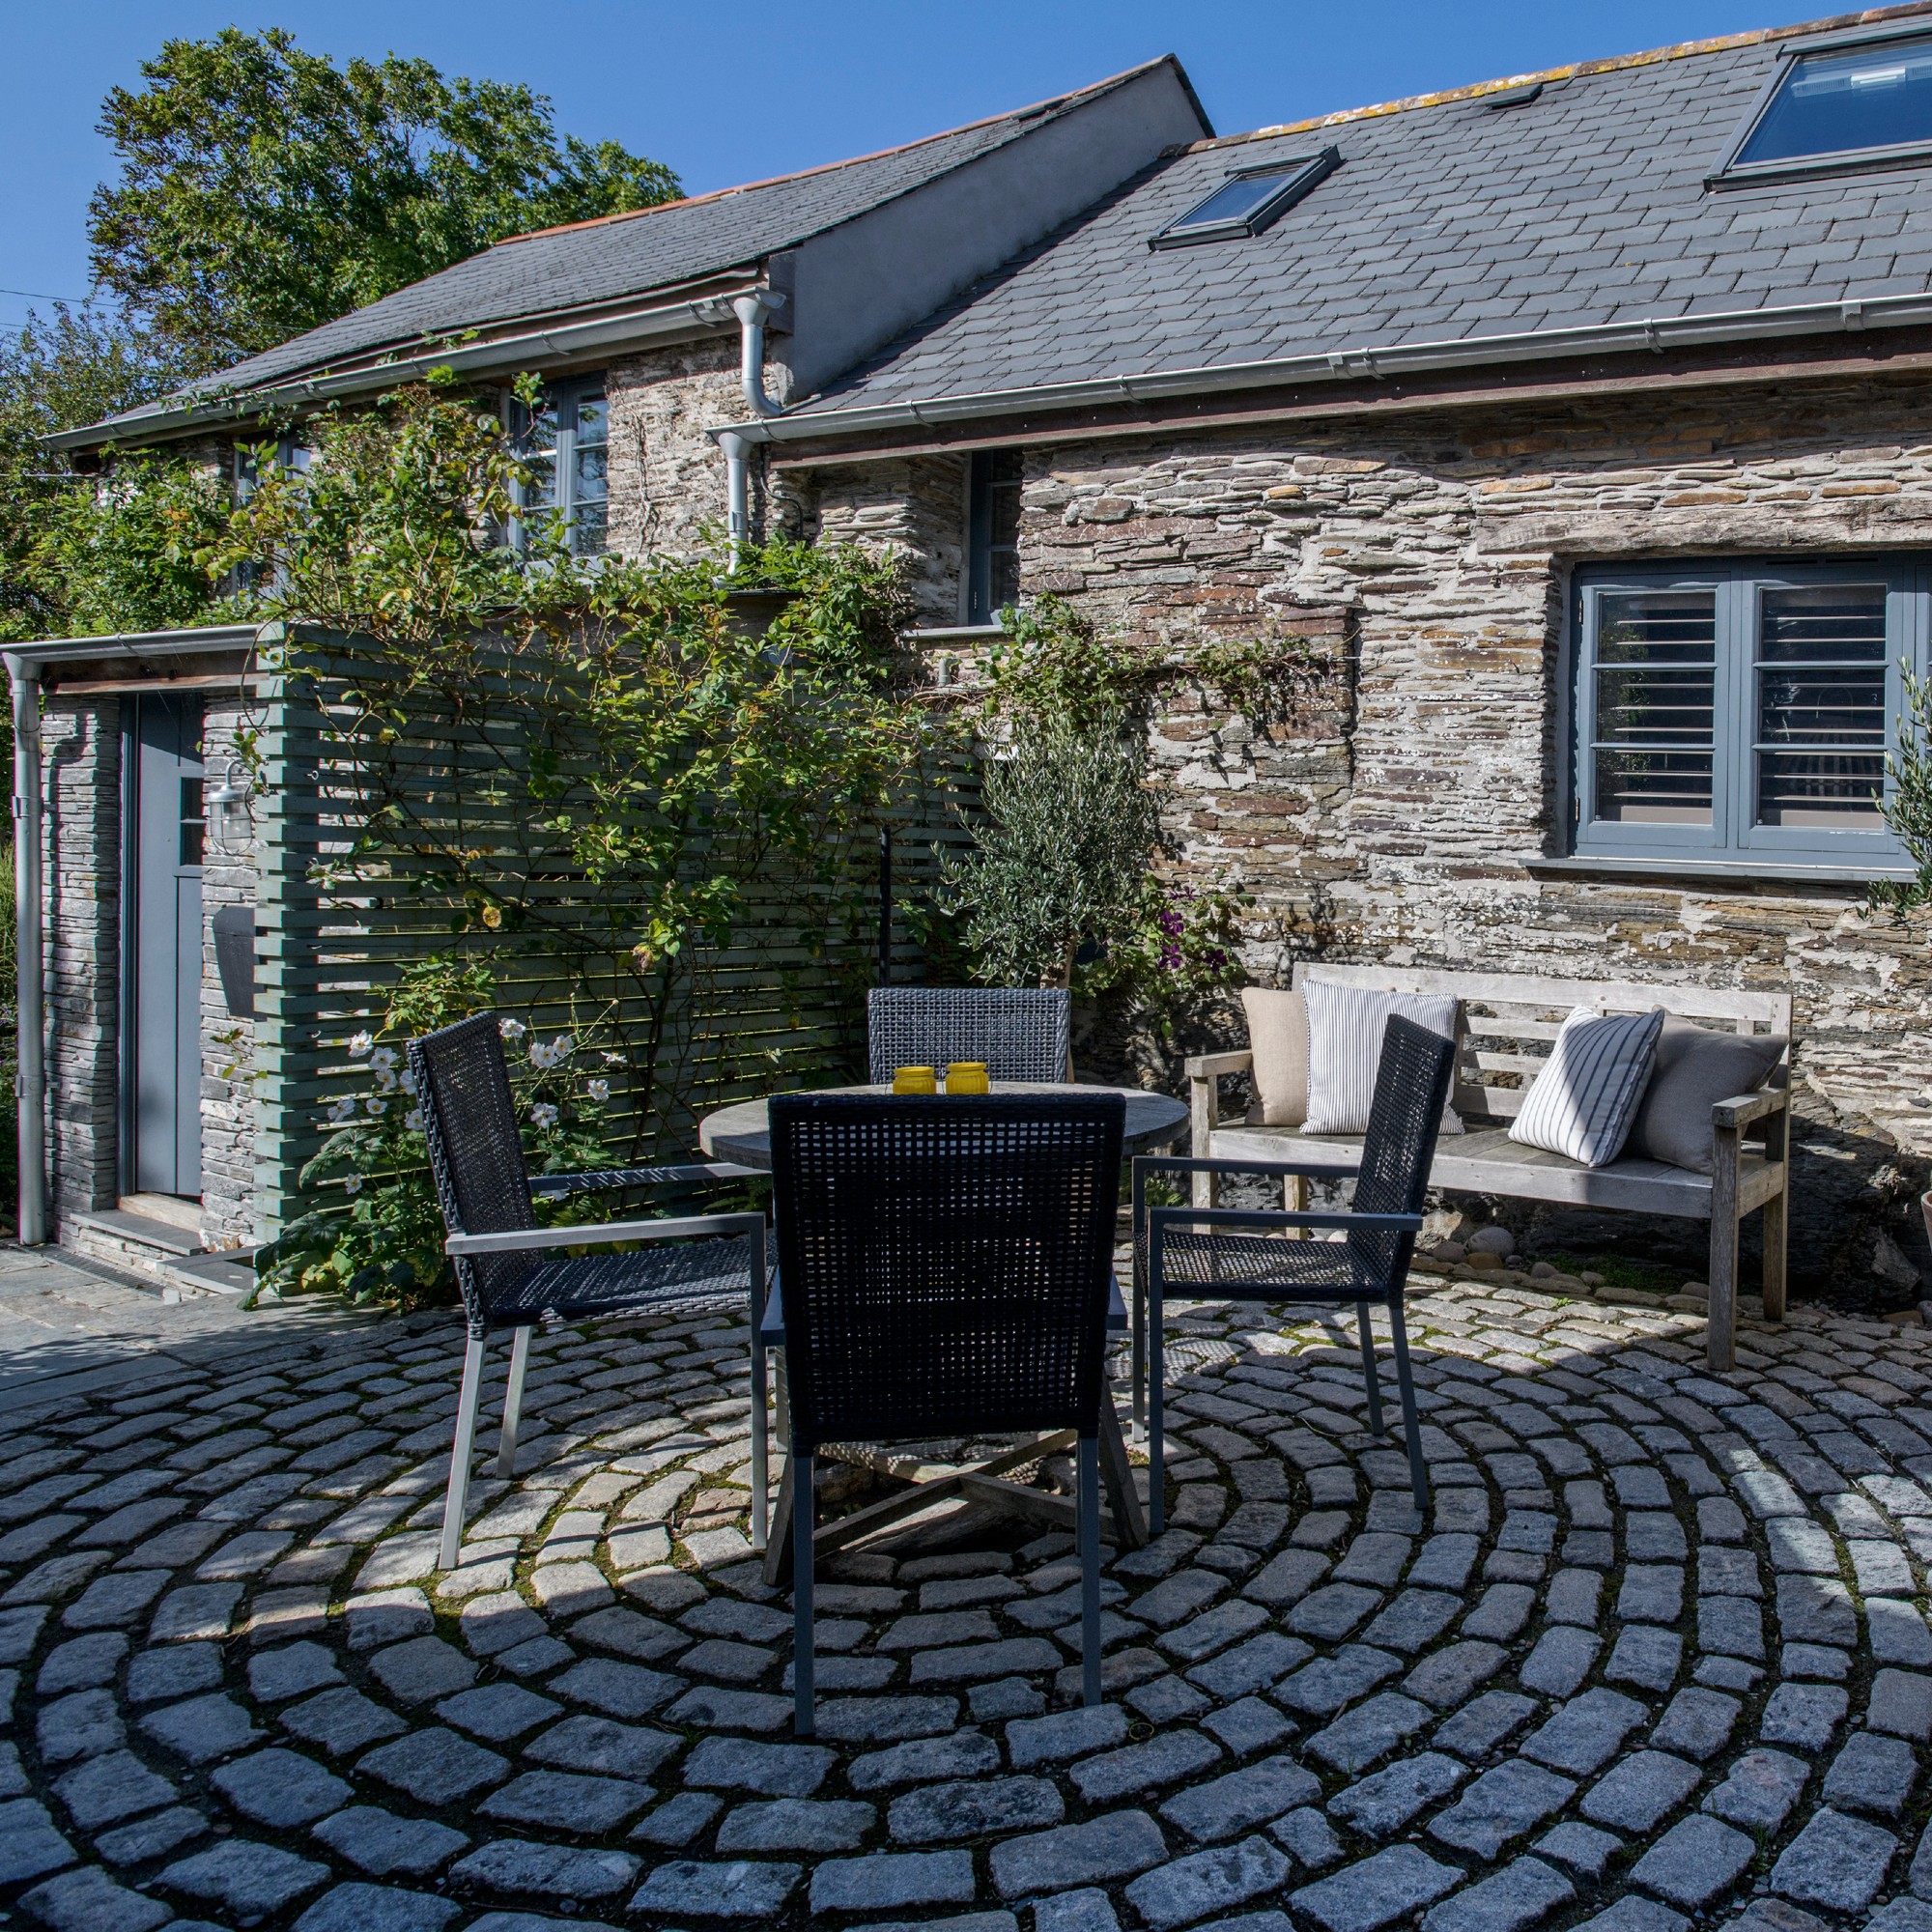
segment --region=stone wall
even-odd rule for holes
[[[962,623],[962,578],[967,503],[967,463],[962,457],[937,456],[838,469],[812,476],[781,475],[776,487],[779,501],[799,503],[792,518],[803,531],[826,543],[855,542],[876,552],[895,551],[906,559],[916,624],[923,626],[953,626]]]
[[[251,1074],[255,1021],[230,1015],[217,963],[213,923],[221,906],[257,904],[258,862],[253,822],[231,815],[227,826],[211,807],[205,839],[202,877],[203,967],[201,990],[202,1078],[200,1094],[202,1195],[201,1240],[212,1249],[251,1245],[261,1236],[255,1211],[255,1104]],[[226,777],[234,756],[235,735],[251,716],[235,704],[209,704],[204,718],[203,757],[208,791]]]
[[[71,1215],[114,1208],[118,1195],[118,1074],[117,1025],[120,969],[121,872],[120,706],[112,698],[88,705],[54,698],[43,709],[43,741],[47,808],[43,822],[48,1123],[49,1226],[65,1240]]]
[[[1029,450],[1021,539],[1024,592],[1064,594],[1108,630],[1185,651],[1192,639],[1283,634],[1305,641],[1293,696],[1259,727],[1190,693],[1156,723],[1154,755],[1172,785],[1168,820],[1183,870],[1242,885],[1254,895],[1244,960],[1257,981],[1285,981],[1295,958],[1363,958],[1520,972],[1789,987],[1797,997],[1795,1269],[1801,1281],[1864,1284],[1903,1299],[1932,1276],[1916,1206],[1932,1151],[1932,952],[1923,923],[1905,930],[1861,917],[1856,889],[1551,878],[1524,866],[1556,849],[1555,704],[1569,574],[1585,560],[1932,548],[1932,391],[1902,382],[1849,382],[1800,388],[1436,413],[1361,423],[1192,430]],[[912,544],[926,520],[907,481],[920,466],[897,460],[815,477],[817,525]],[[1625,1245],[1669,1236],[1617,1222]],[[1138,1070],[1171,1082],[1173,1063]]]
[[[733,337],[650,352],[611,362],[606,376],[610,412],[610,544],[628,557],[655,552],[685,553],[699,548],[701,525],[725,525],[725,462],[705,428],[749,416],[739,384],[737,338]],[[761,492],[754,489],[754,521]]]

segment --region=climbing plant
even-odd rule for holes
[[[373,969],[365,1003],[343,1019],[318,1107],[384,1097],[373,1060],[349,1054],[352,1037],[393,1042],[431,1019],[425,987],[458,1008],[485,1000],[544,1041],[567,1036],[604,1097],[535,1098],[563,1123],[629,1161],[692,1145],[696,1115],[735,1087],[835,1075],[845,1045],[815,1019],[831,1001],[856,1013],[876,894],[872,828],[936,740],[897,659],[898,571],[857,551],[778,543],[741,556],[733,577],[716,554],[685,560],[580,559],[557,519],[517,507],[527,480],[494,413],[449,383],[399,390],[371,410],[312,420],[304,471],[263,466],[259,486],[206,567],[252,572],[291,730],[314,734],[318,843],[311,877],[325,903],[374,928],[440,932],[436,974],[399,981],[400,1009]],[[385,1113],[322,1122],[334,1136],[302,1175],[305,1198],[329,1212],[297,1243],[302,1270],[398,1293],[431,1267],[427,1200],[418,1176],[385,1196],[384,1175],[409,1175],[415,1143],[393,1094]],[[782,608],[768,624],[744,612],[748,582]],[[264,740],[243,734],[243,758],[261,766]]]

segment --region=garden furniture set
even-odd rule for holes
[[[745,1306],[752,1339],[752,1533],[771,1584],[794,1580],[796,1731],[813,1731],[812,1580],[817,1559],[952,1497],[992,1504],[1072,1530],[1080,1561],[1085,1701],[1100,1696],[1098,1552],[1103,1487],[1116,1548],[1134,1548],[1164,1526],[1164,1305],[1174,1298],[1355,1305],[1372,1430],[1386,1434],[1371,1313],[1386,1312],[1416,1508],[1429,1496],[1402,1306],[1406,1280],[1431,1185],[1687,1213],[1723,1219],[1734,1271],[1736,1220],[1765,1207],[1769,1312],[1774,1227],[1781,1263],[1784,1167],[1782,1089],[1734,1095],[1713,1108],[1714,1173],[1676,1179],[1656,1160],[1600,1158],[1621,1143],[1660,1053],[1666,989],[1342,968],[1297,982],[1302,1135],[1281,1119],[1282,1042],[1264,1007],[1252,1053],[1193,1059],[1193,1153],[1165,1155],[1188,1116],[1165,1095],[1071,1084],[1065,992],[881,989],[871,996],[871,1086],[740,1103],[701,1123],[705,1163],[532,1178],[526,1174],[497,1018],[482,1014],[411,1043],[432,1170],[469,1326],[440,1550],[443,1569],[458,1562],[487,1337],[507,1328],[514,1337],[497,1468],[511,1472],[527,1340],[535,1321]],[[535,1197],[741,1179],[764,1169],[773,1175],[773,1220],[749,1210],[545,1229],[536,1225]],[[821,1526],[814,1521],[812,1476],[821,1457],[908,1479],[912,1486]],[[1671,989],[1670,1011],[1730,1020],[1769,1066],[1781,1063],[1786,1037],[1756,1039],[1753,1022],[1789,1020],[1788,1000]],[[1134,1418],[1146,1421],[1151,1481],[1144,1520],[1107,1383],[1108,1337],[1131,1329]],[[971,1060],[985,1064],[994,1092],[929,1098],[882,1091],[894,1066]],[[1461,1128],[1455,1106],[1528,1124],[1548,1116],[1571,1159]],[[1113,1268],[1122,1159],[1132,1158],[1132,1315]],[[766,1364],[779,1360],[777,1426],[788,1455],[767,1536]],[[1253,1124],[1217,1123],[1213,1081],[1251,1068],[1259,1086]],[[1217,1186],[1227,1173],[1281,1178],[1283,1208],[1220,1207]],[[1076,1460],[1073,1500],[1009,1479],[1070,1446]],[[1307,1182],[1353,1177],[1348,1210],[1308,1208]],[[1546,1063],[1477,1046],[1497,1036],[1553,1044]],[[1017,1436],[999,1453],[961,1463],[958,1444]],[[1769,1121],[1776,1140],[1747,1152],[1740,1130]],[[1536,1089],[1487,1086],[1482,1074],[1535,1075]],[[1157,1199],[1175,1178],[1192,1181],[1187,1205]],[[1521,1015],[1576,1002],[1568,1023]]]

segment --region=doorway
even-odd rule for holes
[[[202,1188],[200,1132],[203,817],[202,702],[182,696],[143,695],[130,699],[123,735],[125,882],[124,886],[121,1193],[198,1198]]]

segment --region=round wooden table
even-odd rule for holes
[[[1122,1155],[1140,1154],[1171,1144],[1185,1131],[1189,1113],[1185,1102],[1143,1090],[1084,1085],[993,1081],[990,1085],[993,1095],[1036,1093],[1063,1096],[1110,1093],[1122,1094],[1126,1102]],[[708,1157],[767,1170],[771,1163],[766,1099],[741,1102],[713,1112],[699,1121],[699,1145]],[[888,1086],[867,1085],[811,1091],[851,1094],[883,1094],[892,1092]]]

